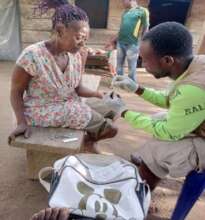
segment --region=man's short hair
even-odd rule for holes
[[[148,32],[145,34],[142,40],[145,41],[149,40],[156,54],[160,56],[164,56],[167,55],[176,57],[180,57],[184,58],[192,56],[193,50],[193,39],[191,34],[187,28],[183,25],[179,23],[175,22],[164,22],[154,27]]]

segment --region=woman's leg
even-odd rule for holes
[[[128,76],[133,80],[136,81],[136,77],[137,63],[139,51],[139,47],[136,45],[132,45],[128,46],[127,52],[127,56],[128,66],[129,72]]]
[[[115,116],[115,114],[111,111],[109,109],[105,104],[102,99],[96,98],[90,98],[86,100],[86,104],[93,110],[97,112],[105,118],[108,118],[112,120]]]
[[[117,70],[117,75],[123,75],[124,73],[123,68],[124,70],[124,65],[125,61],[126,53],[125,47],[119,43],[117,45],[117,66],[116,70],[117,68],[116,72]]]
[[[111,138],[115,136],[116,135],[118,130],[116,126],[113,125],[112,120],[108,118],[104,118],[102,115],[97,112],[93,110],[92,111],[92,117],[89,123],[85,129],[87,132],[91,140],[96,141],[103,139]]]

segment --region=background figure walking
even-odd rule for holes
[[[124,13],[122,14],[121,23],[120,29],[118,34],[111,42],[111,44],[116,44],[117,42],[117,75],[123,75],[124,73],[124,67],[125,59],[127,58],[129,74],[128,75],[132,80],[136,81],[136,70],[139,51],[139,43],[140,37],[144,35],[144,33],[148,30],[149,24],[149,13],[147,9],[138,5],[138,1],[136,0],[122,0],[123,6],[125,9]]]

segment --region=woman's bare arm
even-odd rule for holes
[[[83,97],[93,97],[100,98],[100,100],[103,96],[100,92],[96,91],[94,91],[88,88],[83,86],[81,82],[77,88],[76,89],[76,94],[77,92],[78,96]]]
[[[31,134],[31,130],[29,126],[27,124],[24,115],[24,105],[23,98],[24,92],[28,86],[30,79],[31,81],[31,77],[23,68],[16,66],[15,67],[12,77],[11,87],[10,98],[11,104],[13,108],[14,112],[16,116],[17,122],[17,126],[15,130],[9,135],[8,140],[9,144],[14,140],[16,136],[23,134],[25,138],[28,138]]]
[[[11,106],[12,105],[17,120],[17,124],[26,123],[26,121],[24,115],[24,107],[23,98],[24,92],[28,86],[30,79],[31,81],[31,76],[22,68],[16,65],[12,76],[11,90],[10,95]]]

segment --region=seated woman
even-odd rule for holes
[[[110,138],[116,135],[117,129],[113,126],[112,122],[101,109],[96,109],[81,101],[81,97],[94,97],[99,99],[103,98],[101,93],[92,91],[88,89],[81,84],[82,72],[83,68],[81,59],[80,50],[84,47],[89,35],[89,27],[88,18],[85,12],[81,9],[75,6],[68,4],[66,0],[41,0],[37,8],[42,14],[53,8],[55,12],[52,18],[52,22],[53,32],[52,36],[49,40],[36,43],[26,48],[17,60],[12,78],[11,95],[11,103],[15,113],[17,121],[17,127],[10,136],[10,140],[23,133],[26,138],[30,136],[30,126],[49,127],[64,127],[76,129],[84,129],[94,141],[105,138]]]

